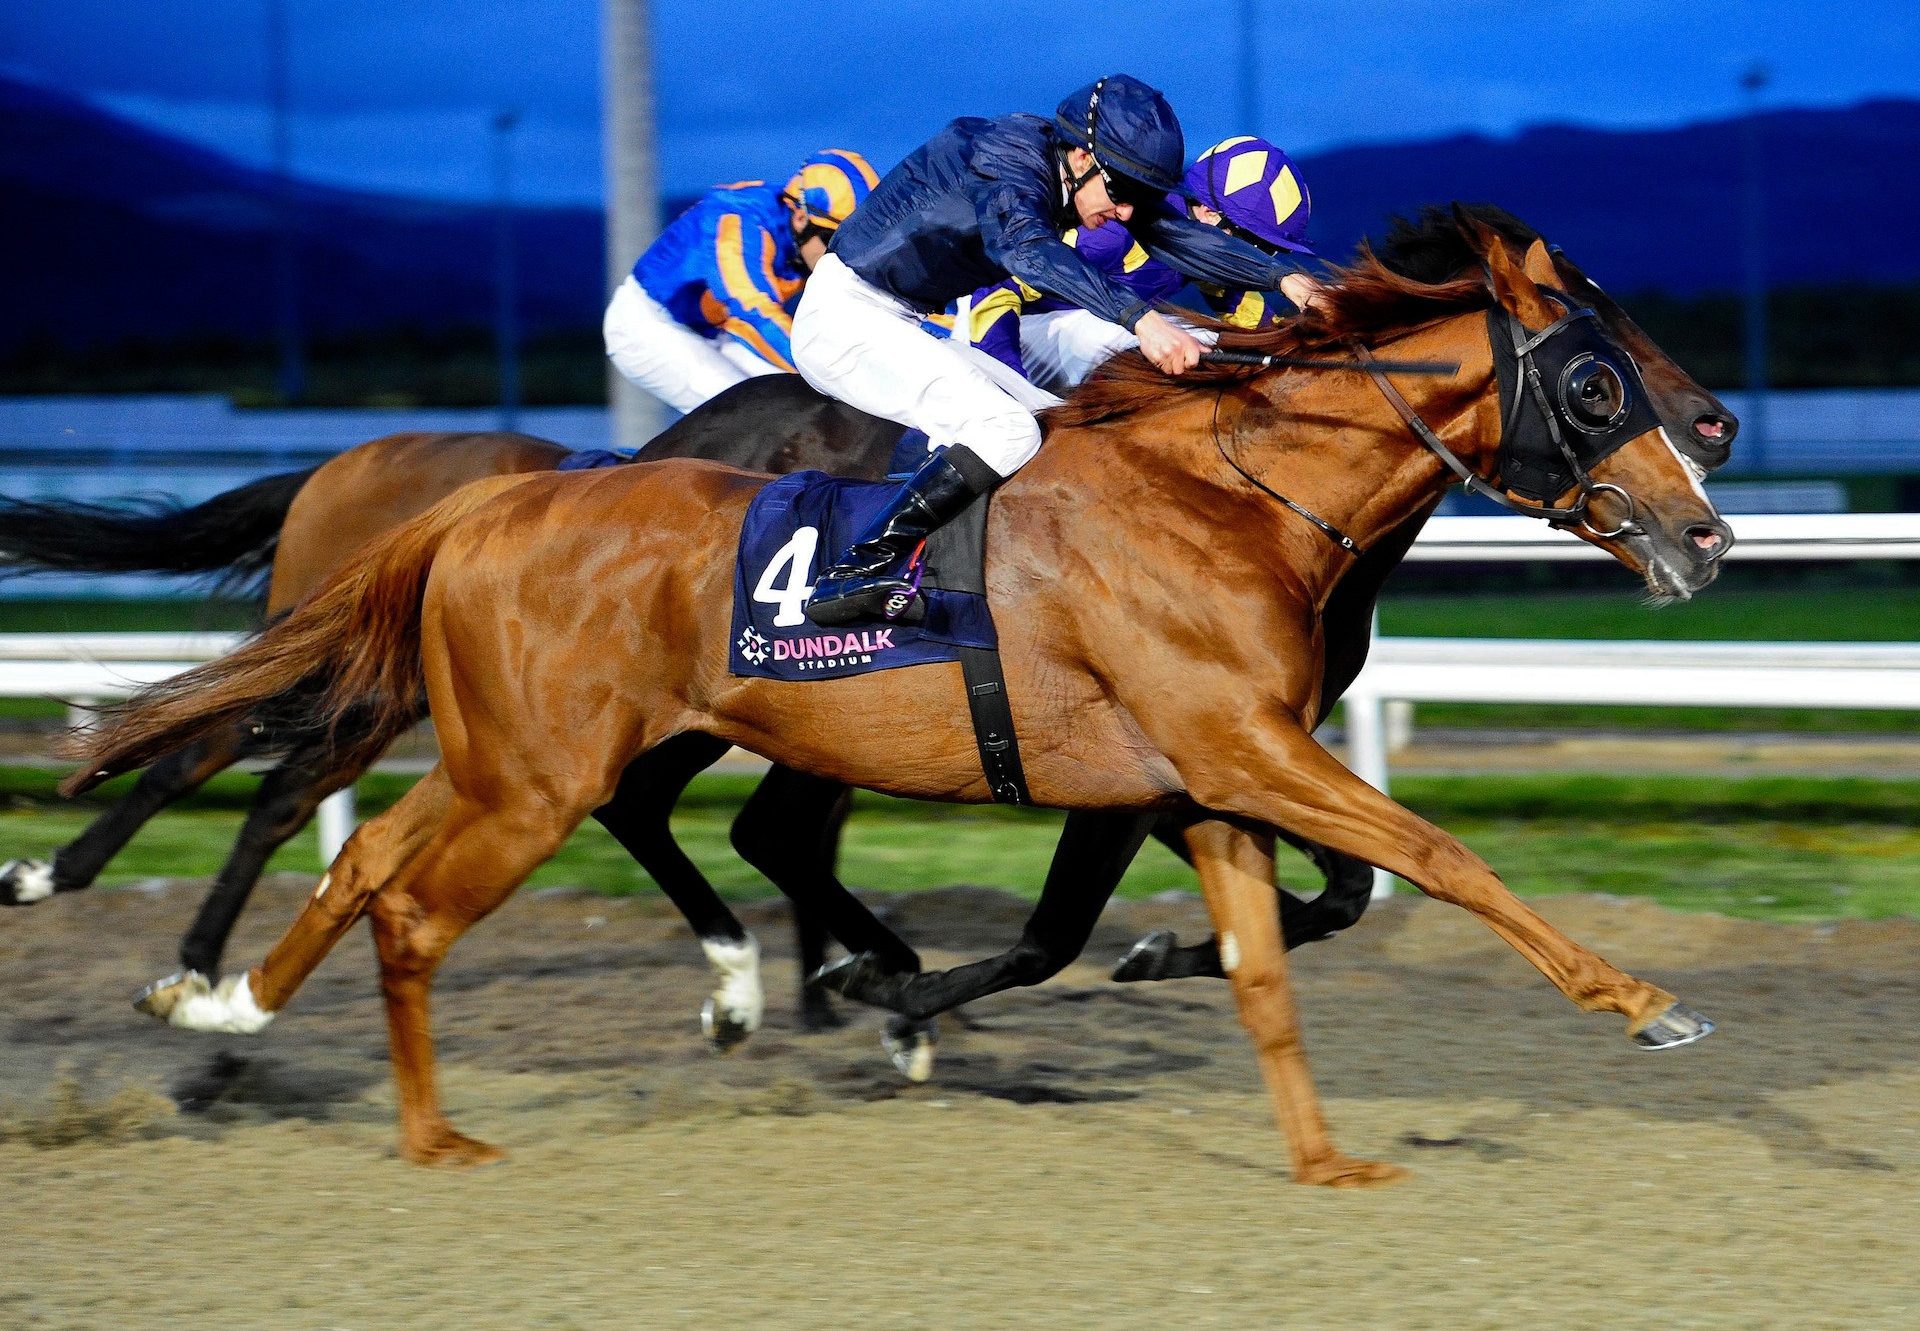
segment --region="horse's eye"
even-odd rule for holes
[[[1570,366],[1563,379],[1563,398],[1568,411],[1576,423],[1591,428],[1603,428],[1614,423],[1624,414],[1627,404],[1627,388],[1618,370],[1609,363],[1586,356]]]

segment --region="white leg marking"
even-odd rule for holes
[[[247,974],[229,976],[214,987],[198,972],[189,972],[169,983],[178,986],[178,994],[164,1014],[168,1024],[185,1029],[234,1034],[254,1034],[270,1023],[274,1014],[260,1009],[252,996]]]
[[[757,1030],[764,1014],[764,992],[761,984],[758,941],[749,935],[740,943],[703,939],[702,947],[720,983],[713,997],[716,1005],[734,1022],[749,1032]]]
[[[1232,931],[1227,931],[1220,936],[1220,952],[1223,970],[1230,974],[1237,969],[1240,961],[1240,951],[1236,936]]]
[[[325,893],[330,885],[330,873],[324,875],[319,882],[313,895],[313,900],[319,900]]]
[[[897,1033],[894,1023],[890,1021],[882,1027],[882,1045],[895,1067],[911,1082],[922,1083],[930,1079],[933,1070],[936,1050],[937,1026],[932,1022],[911,1027],[906,1035]]]
[[[21,905],[33,904],[54,895],[54,880],[51,863],[34,860],[11,860],[0,866],[0,879],[11,883],[15,903]]]

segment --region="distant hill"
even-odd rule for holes
[[[1658,290],[1679,296],[1737,289],[1742,282],[1742,123],[1726,120],[1658,130],[1616,131],[1557,125],[1533,127],[1506,138],[1464,135],[1423,142],[1360,146],[1303,158],[1315,205],[1313,238],[1335,256],[1394,213],[1450,198],[1498,203],[1536,226],[1614,292]],[[1768,270],[1777,285],[1890,284],[1920,280],[1920,173],[1920,100],[1877,100],[1839,109],[1783,109],[1762,114],[1760,129],[1766,172]]]
[[[80,348],[133,338],[262,337],[272,330],[272,181],[266,174],[45,89],[0,78],[0,356],[31,345]],[[1335,150],[1303,159],[1317,206],[1313,238],[1325,254],[1340,257],[1393,213],[1452,198],[1498,202],[1540,227],[1611,289],[1689,294],[1736,289],[1740,281],[1740,122],[1722,121],[1662,130],[1620,131],[1544,125],[1504,139],[1476,135]],[[1769,173],[1771,278],[1778,284],[1896,283],[1920,281],[1914,217],[1920,214],[1920,179],[1905,167],[1920,158],[1920,101],[1878,100],[1843,109],[1770,111],[1761,124]],[[296,184],[302,316],[314,335],[479,327],[492,319],[493,216],[490,209]],[[517,213],[523,317],[530,333],[597,325],[603,292],[602,219],[595,209],[540,208]]]
[[[221,335],[256,339],[273,329],[273,177],[57,94],[0,77],[0,290],[5,292],[0,355],[31,342],[78,346],[140,338]],[[434,330],[487,324],[493,311],[494,214],[490,210],[298,183],[294,189],[303,318],[320,335],[406,327]],[[598,322],[602,293],[602,219],[598,209],[523,209],[517,216],[523,319],[532,332]]]

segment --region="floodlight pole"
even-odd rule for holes
[[[1768,301],[1765,244],[1765,165],[1762,148],[1760,119],[1762,94],[1771,77],[1766,65],[1756,63],[1741,75],[1740,85],[1750,98],[1742,124],[1745,279],[1745,362],[1748,398],[1740,436],[1750,470],[1759,475],[1767,470],[1769,439],[1766,397],[1768,389]]]
[[[279,348],[278,384],[283,401],[291,406],[304,396],[306,378],[299,303],[293,188],[291,169],[290,82],[290,43],[286,0],[267,0],[267,75],[271,128],[271,151],[274,183],[273,238],[275,319]]]
[[[653,241],[660,227],[648,0],[603,0],[602,109],[607,241],[605,294],[610,294],[626,277],[637,258]],[[610,442],[613,447],[638,447],[654,436],[662,425],[659,403],[623,377],[609,363]]]
[[[493,179],[496,216],[496,341],[500,429],[507,431],[517,430],[521,395],[520,381],[515,222],[513,202],[511,136],[518,123],[519,113],[509,110],[498,113],[493,120]]]

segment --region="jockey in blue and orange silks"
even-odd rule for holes
[[[1185,147],[1178,121],[1161,93],[1127,75],[1114,75],[1068,96],[1049,120],[1029,115],[957,119],[888,173],[859,212],[837,234],[795,313],[795,366],[814,388],[862,410],[924,432],[940,452],[903,485],[870,526],[817,580],[806,614],[821,625],[900,616],[915,604],[916,584],[904,567],[926,536],[1032,457],[1042,437],[1034,412],[1056,400],[964,342],[934,338],[919,326],[925,314],[1010,276],[1122,326],[1137,337],[1141,353],[1164,374],[1179,374],[1196,364],[1203,349],[1198,339],[1087,261],[1060,238],[1067,229],[1130,222],[1143,247],[1189,279],[1231,289],[1276,290],[1293,265],[1166,205],[1168,193],[1180,189]]]
[[[1255,136],[1239,136],[1209,147],[1187,170],[1178,193],[1167,204],[1269,252],[1314,257],[1305,240],[1312,201],[1296,165],[1280,148]],[[1122,327],[1010,278],[974,293],[965,332],[973,344],[1049,392],[1065,393],[1110,356],[1137,345],[1137,339]],[[1145,300],[1156,304],[1174,300],[1188,283],[1177,272],[1148,253],[1122,224],[1110,224],[1095,230],[1076,229],[1063,237],[1082,257]],[[1199,284],[1195,287],[1205,311],[1238,328],[1262,327],[1310,295],[1312,280],[1297,272],[1284,278],[1282,294]]]
[[[613,294],[603,324],[607,355],[622,375],[683,414],[749,376],[792,371],[791,319],[809,272],[824,254],[833,235],[877,182],[877,174],[861,155],[844,149],[829,149],[812,155],[782,189],[754,180],[716,187],[670,223]]]

